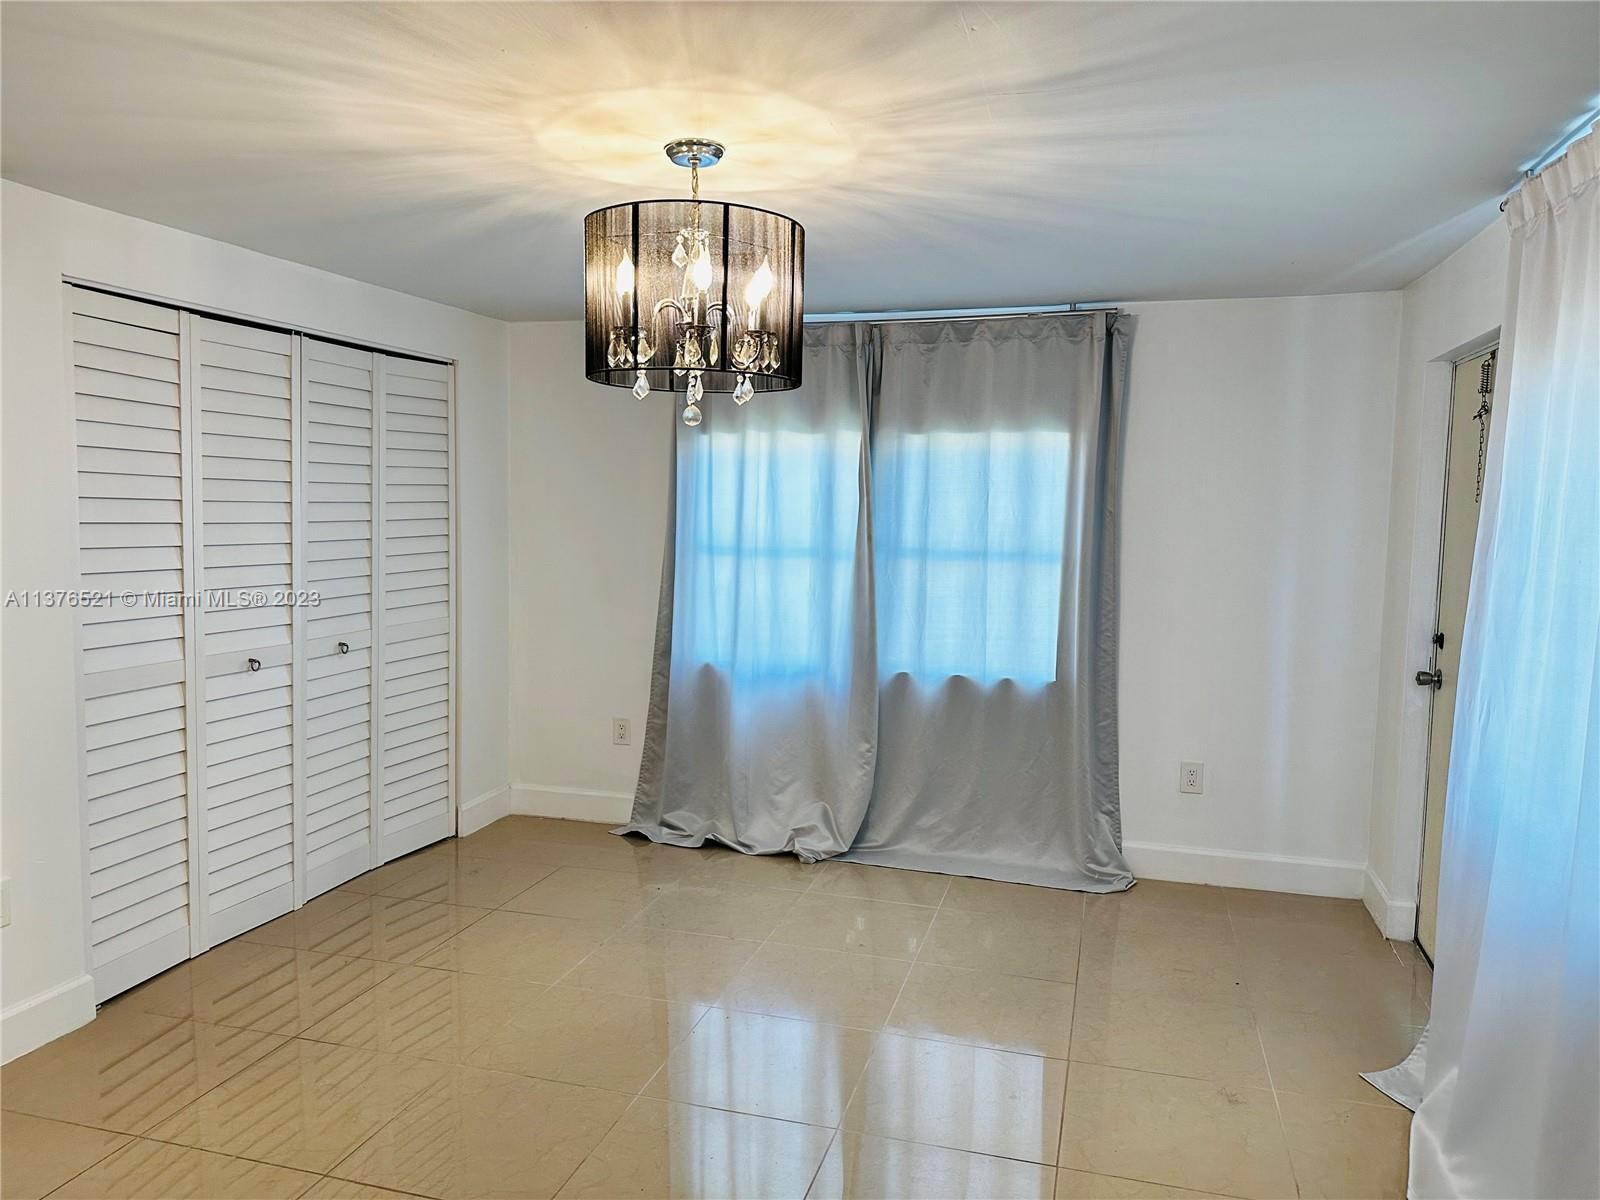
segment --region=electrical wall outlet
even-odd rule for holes
[[[624,717],[612,717],[612,744],[620,746],[626,746],[631,744],[631,721]]]
[[[10,888],[10,879],[0,879],[0,927],[9,926],[11,919]]]
[[[1180,777],[1179,792],[1186,794],[1204,794],[1204,764],[1200,762],[1186,761],[1180,764]]]

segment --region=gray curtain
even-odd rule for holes
[[[1097,891],[1126,889],[1133,880],[1122,857],[1117,772],[1117,511],[1122,409],[1132,322],[1096,313],[1014,319],[886,324],[877,331],[882,365],[873,432],[873,489],[880,694],[878,757],[871,805],[848,857],[858,861]]]
[[[1117,494],[1130,319],[1098,314],[811,327],[804,390],[710,411],[701,430],[678,430],[675,513],[663,577],[651,711],[630,831],[682,845],[712,838],[751,853],[780,851],[1098,891],[1121,890],[1133,882],[1121,854],[1117,774]]]
[[[792,852],[809,861],[841,853],[853,842],[870,798],[875,760],[877,705],[866,432],[872,363],[865,326],[808,326],[803,388],[761,397],[741,407],[728,402],[704,405],[705,421],[693,430],[678,424],[652,681],[640,774],[631,821],[618,832],[639,832],[656,841],[695,847],[709,838],[750,853]]]

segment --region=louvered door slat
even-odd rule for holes
[[[381,666],[378,730],[382,765],[380,776],[384,858],[389,858],[450,834],[455,823],[452,786],[455,750],[450,734],[453,717],[453,620],[451,520],[450,370],[447,366],[382,355],[381,486],[381,568],[379,581]]]
[[[294,685],[290,660],[296,619],[287,594],[294,586],[294,338],[288,334],[194,316],[190,323],[190,360],[193,365],[198,425],[193,434],[200,466],[195,506],[204,601],[200,614],[205,681],[203,766],[204,870],[202,885],[205,938],[211,946],[294,908]]]
[[[372,810],[372,680],[369,649],[373,634],[373,410],[375,354],[302,338],[303,452],[308,474],[303,498],[307,588],[318,593],[319,602],[305,612],[304,662],[306,704],[304,717],[306,895],[317,895],[369,869],[374,861]],[[330,452],[343,456],[336,462],[325,461]]]
[[[171,310],[69,286],[78,455],[80,578],[83,589],[119,594],[117,605],[82,611],[79,633],[82,759],[88,869],[89,953],[97,1000],[104,1000],[190,956],[188,743],[185,618],[181,607],[158,608],[142,596],[130,607],[119,598],[127,590],[182,593],[186,581],[183,500],[183,392],[178,313]]]

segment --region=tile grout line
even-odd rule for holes
[[[335,1175],[330,1172],[322,1173],[318,1182],[329,1181],[336,1183],[351,1183],[364,1187],[377,1187],[382,1185],[367,1184],[363,1181],[350,1179],[346,1177]],[[416,1197],[420,1200],[438,1200],[438,1198],[430,1196],[426,1193],[415,1192],[400,1188],[385,1188],[400,1195]],[[313,1183],[310,1187],[315,1188],[318,1183]]]
[[[138,1140],[139,1135],[115,1134],[129,1139],[117,1146],[87,1165],[81,1170],[56,1185],[44,1194],[45,1200],[58,1193],[70,1183],[101,1164],[114,1155],[131,1146]],[[79,1126],[74,1122],[61,1122],[103,1133],[115,1133],[115,1131],[104,1130],[94,1126]]]
[[[732,986],[767,945],[771,944],[773,935],[788,915],[789,911],[799,902],[799,897],[810,894],[815,887],[821,876],[820,868],[822,863],[813,864],[814,875],[807,883],[806,887],[794,893],[795,898],[782,915],[775,919],[772,926],[757,945],[750,958],[740,968],[727,987],[720,990],[716,1001],[706,1006],[706,1010],[690,1030],[690,1036],[698,1026],[712,1010],[724,1012],[743,1010],[721,1008],[721,1003]],[[664,1062],[658,1070],[657,1074],[666,1068],[668,1063]],[[772,1014],[749,1014],[753,1015],[774,1015]],[[783,889],[769,889],[773,890],[785,890]]]
[[[1272,1096],[1286,1158],[1297,1198],[1303,1195],[1300,1185],[1277,1087],[1275,1083],[1271,1062],[1268,1057],[1257,1011],[1257,1004],[1246,980],[1247,995],[1252,1026],[1255,1030],[1269,1089]],[[1234,923],[1234,914],[1231,903],[1226,908],[1234,952],[1239,958],[1238,965],[1242,968],[1244,964],[1238,931]]]
[[[1063,1083],[1061,1115],[1058,1124],[1054,1169],[1058,1174],[1061,1169],[1061,1157],[1067,1113],[1067,1093],[1071,1083],[1073,1042],[1079,1007],[1083,945],[1087,931],[1089,910],[1086,896],[1080,894],[1080,912],[1078,922],[1078,943],[1073,982],[1073,1003],[1069,1026]],[[1058,1179],[1052,1190],[1052,1197],[1059,1186]]]
[[[821,1156],[812,1172],[802,1196],[808,1200],[820,1177],[822,1171],[835,1145],[839,1142],[843,1132],[840,1128],[836,1127],[830,1131],[830,1136]],[[843,1150],[841,1145],[841,1177],[844,1173],[842,1158]]]
[[[841,1107],[839,1119],[834,1128],[841,1131],[851,1105],[859,1093],[878,1053],[880,1040],[886,1033],[886,1027],[898,1005],[927,944],[931,939],[933,931],[944,908],[954,877],[947,877],[944,889],[923,938],[911,960],[901,984],[876,1030],[871,1031],[872,1047],[849,1093]]]

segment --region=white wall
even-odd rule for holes
[[[1126,454],[1122,653],[1122,771],[1125,834],[1136,870],[1155,876],[1358,896],[1366,865],[1391,447],[1400,298],[1394,293],[1291,299],[1138,304]],[[510,335],[512,494],[512,770],[515,808],[610,820],[626,815],[636,775],[659,577],[672,405],[583,382],[581,328],[572,322],[513,326]],[[1183,758],[1207,763],[1206,795],[1180,798],[1176,777]],[[613,748],[608,725],[614,714],[634,719],[635,746]]]
[[[1134,870],[1165,878],[1357,896],[1366,857],[1373,737],[1371,706],[1377,679],[1399,302],[1390,294],[1133,305],[1139,324],[1133,349],[1124,481],[1121,661],[1121,770],[1125,836]],[[1178,794],[1178,763],[1189,758],[1206,763],[1205,796]]]
[[[3,274],[3,553],[0,557],[0,589],[70,588],[76,585],[76,493],[72,404],[66,386],[61,279],[67,275],[161,298],[457,360],[460,480],[461,712],[460,783],[463,799],[503,789],[507,781],[507,643],[505,327],[496,321],[4,182],[0,197]],[[0,934],[0,997],[5,1059],[87,1020],[94,1011],[84,955],[72,620],[68,611],[4,610],[0,826],[0,866],[11,885],[11,925]]]
[[[549,322],[510,326],[509,353],[512,518],[511,525],[511,776],[522,795],[519,806],[604,820],[627,814],[636,780],[646,703],[666,520],[665,504],[675,411],[660,395],[641,405],[628,390],[587,383],[583,377],[583,332],[581,322]],[[614,715],[632,720],[632,746],[613,746],[609,722]]]
[[[1509,245],[1505,222],[1498,219],[1457,252],[1404,290],[1395,406],[1394,451],[1379,688],[1376,693],[1376,750],[1372,783],[1370,867],[1363,899],[1390,937],[1411,938],[1415,927],[1425,785],[1430,692],[1414,684],[1413,673],[1427,664],[1434,625],[1443,480],[1452,362],[1494,339],[1503,320]]]

